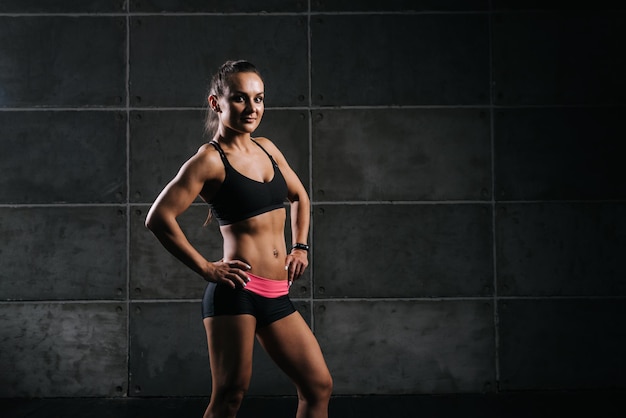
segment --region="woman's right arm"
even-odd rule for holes
[[[187,266],[200,275],[207,281],[228,283],[231,287],[244,286],[248,279],[244,271],[250,268],[242,261],[222,262],[209,262],[200,254],[188,240],[177,221],[177,217],[187,210],[200,193],[211,172],[207,155],[199,153],[186,162],[181,168],[176,176],[163,190],[159,195],[148,212],[145,224],[167,250]]]

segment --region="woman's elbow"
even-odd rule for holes
[[[292,203],[310,204],[310,200],[308,194],[304,188],[302,190],[295,193],[291,194],[288,196],[288,200]]]
[[[147,229],[152,230],[153,230],[155,222],[154,223],[154,219],[149,213],[146,217],[144,224]]]
[[[150,210],[147,215],[144,223],[145,227],[154,232],[157,228],[158,230],[159,225],[162,225],[162,217],[158,215],[157,211],[151,210]]]

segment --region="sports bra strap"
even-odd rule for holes
[[[224,152],[217,142],[213,140],[208,143],[212,145],[213,145],[219,153],[222,160],[224,164],[225,165],[230,167],[230,164]],[[262,149],[264,153],[268,156],[272,163],[275,167],[279,167],[278,166],[276,162],[273,158],[272,155],[267,152],[264,147],[261,146],[257,141],[252,138],[251,137],[252,142],[253,142]]]
[[[218,151],[223,162],[225,166],[229,166],[230,168],[230,165],[223,150],[221,148],[217,142],[212,140],[212,141],[209,142],[209,144],[213,145],[217,151]]]
[[[252,141],[262,149],[269,158],[274,166],[277,167],[278,167],[277,163],[276,162],[273,158],[272,155],[267,152],[264,147],[261,146],[257,141],[252,138],[251,139]]]

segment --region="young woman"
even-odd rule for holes
[[[289,286],[302,275],[308,264],[308,235],[310,215],[310,203],[306,190],[277,147],[268,138],[252,138],[252,134],[259,125],[264,112],[264,83],[257,69],[248,61],[229,61],[222,65],[212,80],[208,98],[209,109],[207,125],[214,129],[213,138],[183,165],[177,175],[160,193],[147,215],[146,225],[170,252],[208,282],[203,299],[204,326],[207,334],[212,381],[212,395],[204,418],[223,418],[236,416],[251,378],[253,345],[255,336],[269,355],[296,385],[299,401],[296,417],[327,417],[332,387],[332,380],[317,340],[289,299]],[[209,204],[218,222],[223,240],[223,258],[216,262],[207,261],[186,238],[176,219],[191,205],[198,195]],[[287,199],[290,203],[290,210],[293,247],[288,249],[284,237]]]

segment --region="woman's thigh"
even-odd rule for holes
[[[273,360],[294,382],[302,390],[309,390],[324,389],[332,385],[332,380],[320,347],[317,340],[305,321],[297,311],[290,315],[256,331],[260,343]]]
[[[242,315],[228,315],[209,317],[203,320],[206,331],[213,384],[214,388],[219,387],[248,386],[252,371],[252,362],[256,320],[252,315],[244,314]]]

